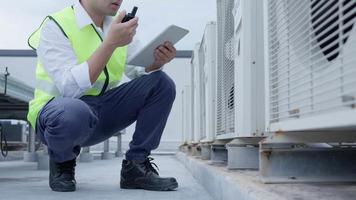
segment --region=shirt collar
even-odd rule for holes
[[[84,28],[85,26],[93,24],[95,27],[95,24],[89,15],[79,1],[79,0],[73,5],[75,15],[77,22],[78,25],[80,29]],[[108,16],[107,15],[104,19],[104,24],[103,22],[104,30],[112,21],[112,17]]]

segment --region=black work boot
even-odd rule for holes
[[[76,190],[75,169],[76,163],[76,159],[75,159],[61,163],[57,163],[52,160],[50,160],[50,167],[49,184],[50,188],[54,191],[61,192],[69,192],[74,191]]]
[[[156,164],[152,162],[153,158],[148,158],[143,162],[123,160],[122,165],[121,176],[120,187],[123,189],[141,189],[157,191],[170,191],[174,190],[179,186],[175,178],[164,178],[160,177],[156,169],[154,169],[152,165],[156,166],[158,168]]]

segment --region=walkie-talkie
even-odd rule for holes
[[[132,11],[131,13],[126,14],[123,20],[122,19],[122,23],[124,23],[134,18],[137,12],[138,8],[138,7],[135,6]]]

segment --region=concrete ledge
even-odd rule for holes
[[[218,166],[210,165],[208,160],[206,161],[188,156],[184,153],[178,152],[176,156],[187,168],[197,180],[209,193],[215,200],[266,200],[289,200],[293,199],[297,200],[348,200],[355,199],[356,189],[356,185],[354,184],[306,184],[263,184],[260,179],[259,172],[251,170],[229,170],[224,166]]]

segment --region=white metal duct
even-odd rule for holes
[[[217,53],[216,36],[216,22],[209,22],[206,26],[203,38],[200,47],[199,51],[200,71],[200,92],[202,99],[200,103],[201,109],[201,128],[202,138],[201,142],[213,142],[215,137],[216,129],[216,82],[217,64],[216,60],[217,58],[216,51]]]
[[[234,0],[217,0],[217,13],[218,19],[217,24],[218,32],[217,30],[218,38],[218,57],[217,62],[218,62],[217,85],[217,128],[217,137],[225,135],[233,134],[235,130],[235,112],[234,95],[235,93],[234,84],[234,24],[232,11],[234,4]]]
[[[268,80],[269,87],[268,110],[268,121],[271,131],[281,130],[285,131],[333,128],[342,128],[356,126],[356,36],[355,26],[356,16],[356,1],[352,0],[275,0],[266,2],[268,17],[267,34],[268,38],[268,49],[267,53],[269,65]]]

